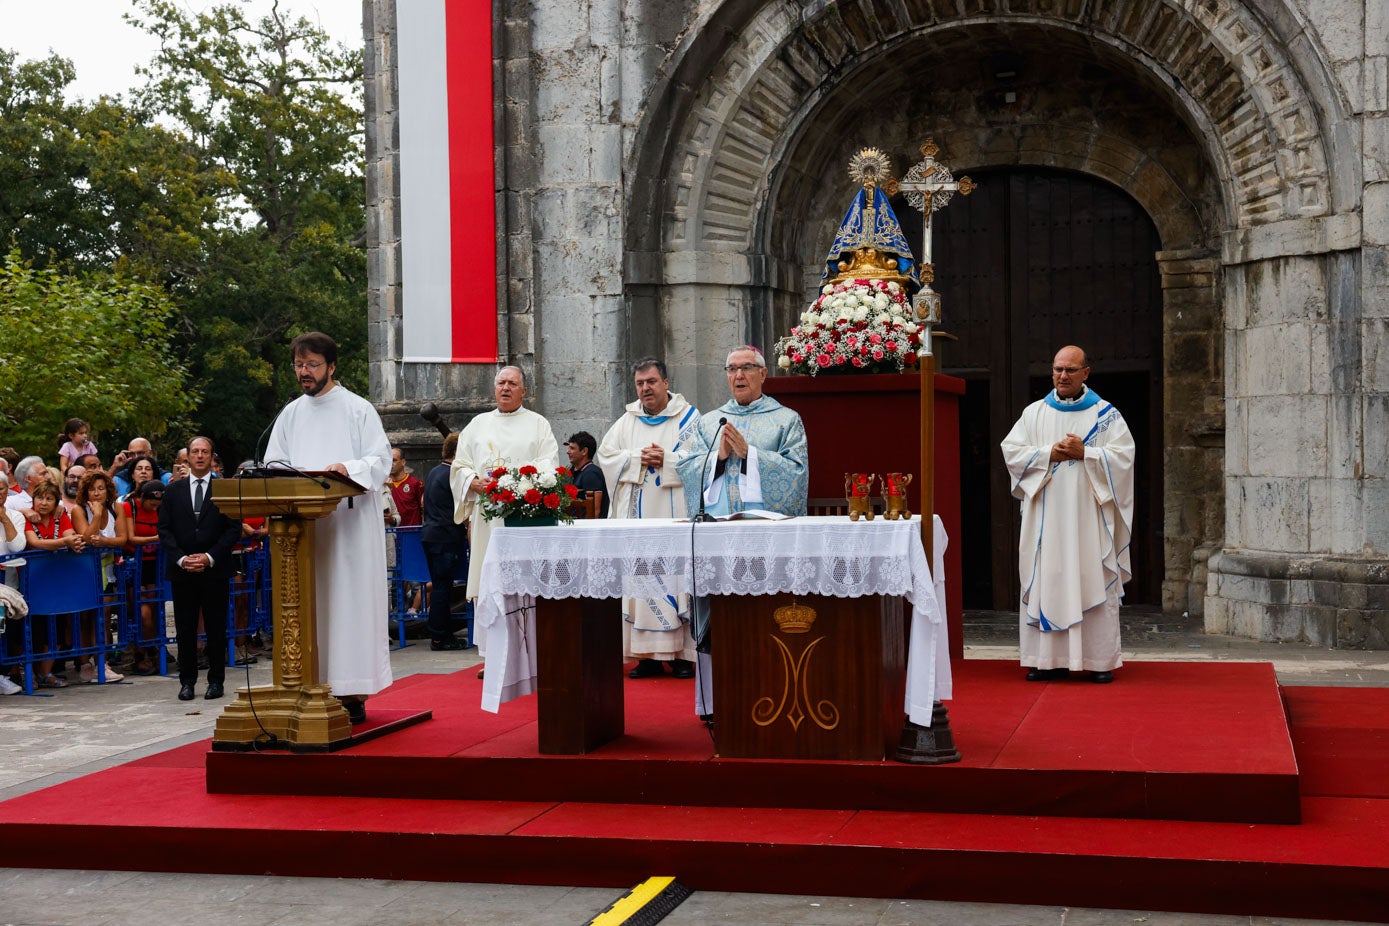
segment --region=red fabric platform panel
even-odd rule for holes
[[[811,762],[716,758],[708,730],[692,713],[693,684],[668,678],[626,682],[626,736],[587,756],[541,756],[537,751],[534,698],[519,699],[491,715],[478,709],[481,684],[470,671],[441,677],[372,699],[382,709],[431,708],[434,720],[330,756],[215,753],[207,757],[209,791],[231,793],[570,801],[1033,814],[1295,823],[1299,814],[1297,767],[1276,680],[1268,664],[1139,663],[1124,668],[1118,683],[1100,687],[1082,680],[1046,684],[1026,683],[1016,663],[965,660],[956,665],[951,720],[962,763],[919,767],[893,762]]]
[[[476,711],[478,687],[470,672],[418,681],[372,699],[383,710],[431,708],[434,720],[335,755],[210,754],[206,742],[173,750],[0,803],[0,865],[9,866],[485,881],[625,887],[649,875],[651,857],[693,889],[1025,903],[1389,922],[1389,800],[1377,771],[1389,767],[1388,690],[1286,689],[1295,758],[1277,748],[1272,708],[1265,704],[1267,665],[1128,665],[1115,685],[1026,684],[1016,666],[968,662],[959,667],[952,721],[965,763],[924,769],[888,763],[775,763],[717,760],[700,724],[652,715],[656,707],[689,709],[689,684],[666,679],[628,685],[629,738],[591,756],[562,758],[534,756],[533,711],[523,699],[490,716]],[[1042,814],[934,812],[854,806],[908,801],[907,779],[879,787],[844,775],[916,773],[915,790],[928,791],[983,775],[972,787],[987,792],[989,776],[1028,785],[1027,772],[1070,802],[1095,775],[1177,776],[1200,788],[1224,775],[1281,775],[1306,768],[1298,825]],[[476,773],[490,762],[530,780],[515,788],[549,796],[531,801],[491,794],[492,778],[450,783],[468,799],[211,793],[208,778],[248,768],[256,779],[282,775],[302,786],[301,770],[312,770],[349,789],[392,767],[400,790],[412,790],[414,769]],[[663,772],[696,765],[720,787],[746,786],[741,806],[721,806],[706,793],[667,803],[640,803],[646,792],[666,788]],[[839,806],[791,808],[806,795],[774,785],[803,766],[824,766]],[[621,803],[560,797],[570,776],[598,777],[588,766],[627,784]],[[1019,756],[1044,769],[1008,766]]]

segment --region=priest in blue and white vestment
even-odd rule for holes
[[[764,355],[752,346],[742,346],[728,353],[725,368],[732,399],[721,407],[702,416],[698,426],[677,458],[677,469],[685,487],[687,508],[693,514],[699,510],[702,491],[707,513],[725,515],[749,509],[763,509],[791,516],[806,515],[808,483],[808,448],[804,427],[799,415],[762,392],[767,373]],[[701,646],[697,662],[696,691],[696,712],[704,717],[713,713],[710,654]],[[709,619],[709,599],[701,595],[696,601],[693,633],[698,643],[703,640]]]
[[[1027,407],[1001,445],[1022,514],[1019,573],[1021,582],[1020,654],[1029,682],[1064,678],[1071,671],[1089,671],[1091,682],[1112,682],[1114,669],[1122,665],[1118,618],[1124,583],[1131,578],[1129,547],[1134,507],[1134,441],[1119,411],[1083,384],[1089,373],[1087,356],[1078,346],[1063,347],[1053,360],[1053,392]]]
[[[607,431],[594,459],[604,475],[611,502],[608,517],[615,519],[677,519],[686,517],[686,495],[675,465],[678,456],[699,423],[699,411],[678,393],[671,393],[666,365],[654,356],[636,360],[632,369],[637,400],[626,406],[625,414]],[[624,657],[640,660],[629,676],[636,679],[665,675],[667,662],[676,678],[693,678],[695,651],[689,628],[690,602],[688,593],[676,593],[667,586],[668,577],[650,575],[630,581],[648,583],[644,594],[627,596],[622,599]]]
[[[685,488],[688,511],[698,512],[702,488],[706,512],[719,516],[747,509],[763,509],[793,516],[807,513],[808,459],[806,436],[800,416],[763,392],[767,371],[762,353],[749,345],[730,351],[724,366],[733,398],[718,409],[704,414],[678,458],[677,468]],[[719,449],[708,452],[716,440]],[[720,428],[720,418],[728,422]]]

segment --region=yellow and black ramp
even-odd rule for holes
[[[635,887],[590,921],[586,926],[655,926],[694,892],[678,882],[672,876],[650,877]]]

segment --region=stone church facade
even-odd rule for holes
[[[928,135],[954,170],[996,180],[1034,170],[1096,183],[1131,200],[1154,231],[1153,409],[1161,606],[1204,615],[1208,631],[1346,647],[1389,648],[1389,8],[1376,0],[496,0],[494,14],[499,329],[504,357],[530,372],[534,404],[562,433],[603,430],[631,398],[627,362],[645,353],[666,357],[676,388],[708,408],[723,400],[723,352],[739,341],[770,347],[812,295],[826,246],[854,188],[844,168],[855,149],[876,144],[905,172]],[[402,443],[433,440],[414,410],[432,400],[456,429],[489,402],[493,367],[400,362],[399,170],[394,16],[397,0],[366,0],[372,397]],[[1010,361],[1044,373],[1051,352],[1021,346]],[[1086,318],[1077,314],[1056,336],[1085,343]],[[952,305],[970,301],[942,287],[949,331]],[[983,332],[975,340],[1008,339],[1009,331]]]

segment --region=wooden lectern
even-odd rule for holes
[[[332,514],[342,499],[363,494],[368,490],[336,472],[286,472],[282,475],[213,480],[210,492],[220,511],[233,518],[268,517],[273,589],[274,656],[272,685],[238,689],[235,701],[228,705],[216,722],[212,747],[214,751],[244,751],[259,748],[286,748],[298,752],[332,751],[351,740],[351,725],[345,710],[319,676],[314,561],[316,520]]]

